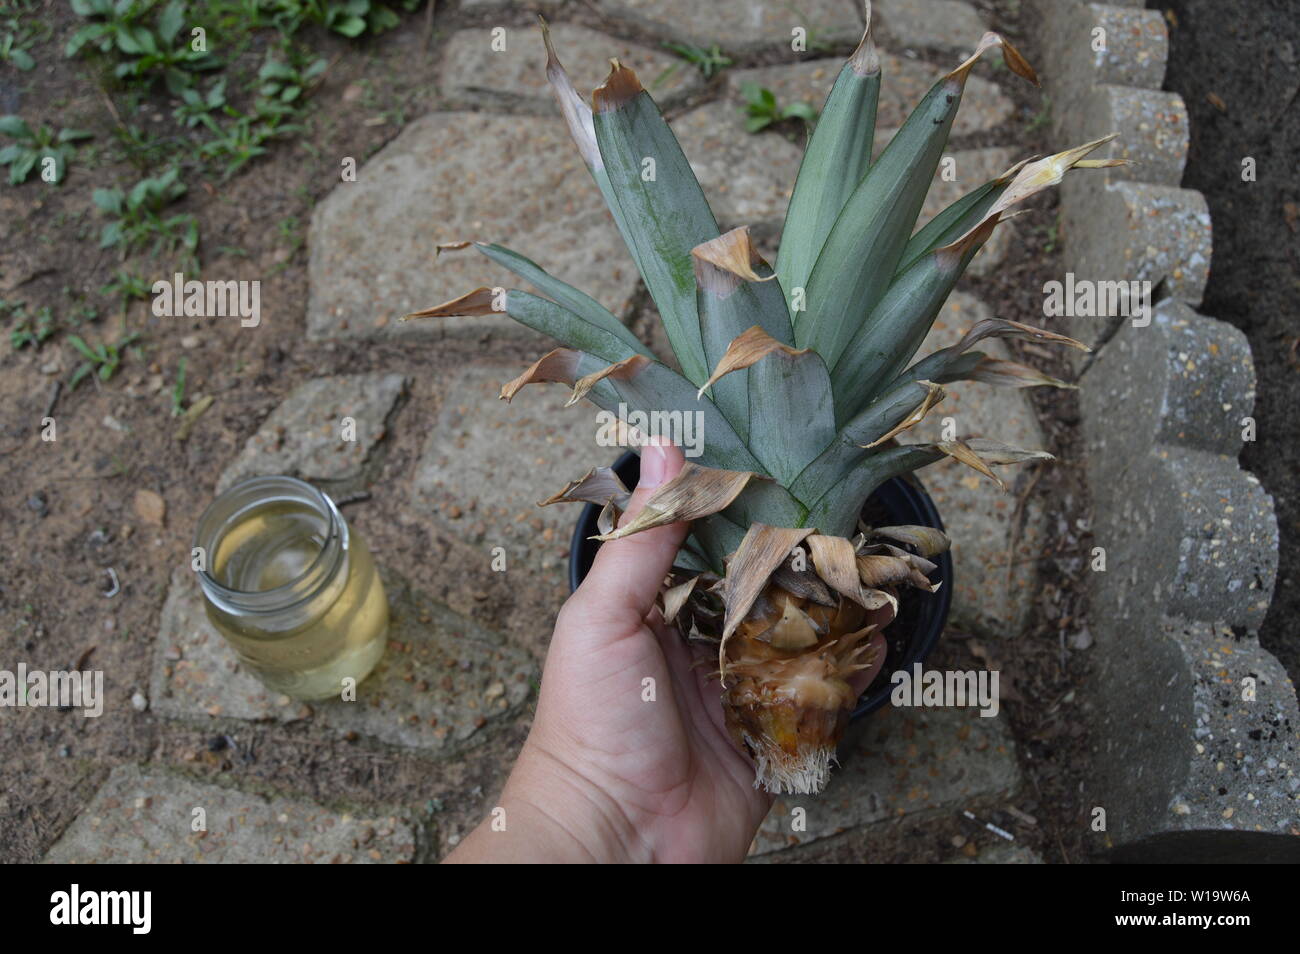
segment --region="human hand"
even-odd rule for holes
[[[485,822],[464,841],[447,861],[634,861],[713,862],[742,860],[772,800],[754,787],[753,764],[735,748],[725,727],[715,658],[693,651],[673,628],[665,625],[654,599],[689,528],[680,522],[602,544],[587,578],[560,611],[546,662],[534,725],[504,790],[505,830],[494,831]],[[642,452],[641,476],[622,523],[633,519],[653,490],[676,475],[685,462],[679,448],[649,444]],[[883,640],[878,636],[877,665],[860,677],[862,689],[884,663]]]

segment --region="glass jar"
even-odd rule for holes
[[[305,701],[338,697],[365,678],[380,660],[386,643],[388,608],[383,587],[366,544],[349,527],[329,497],[302,481],[284,475],[245,480],[220,495],[200,518],[195,543],[205,558],[198,575],[209,620],[229,642],[244,665],[268,688]]]

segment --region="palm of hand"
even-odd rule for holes
[[[754,769],[732,744],[724,725],[718,681],[709,675],[717,664],[694,654],[677,633],[664,625],[657,609],[645,621],[618,607],[582,607],[562,612],[547,663],[538,709],[537,731],[529,743],[569,766],[625,816],[635,849],[658,861],[743,859],[752,835],[770,806],[771,798],[753,788]]]

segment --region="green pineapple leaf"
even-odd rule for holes
[[[868,26],[857,49],[841,70],[823,108],[804,155],[787,212],[776,269],[781,286],[789,296],[795,288],[805,288],[821,249],[844,205],[867,172],[870,163],[881,77],[881,71]]]
[[[616,217],[632,256],[660,313],[670,343],[687,379],[698,385],[709,376],[697,309],[691,249],[720,235],[716,221],[677,140],[648,93],[643,90],[632,71],[616,63],[607,80],[594,93],[594,133],[619,213]]]

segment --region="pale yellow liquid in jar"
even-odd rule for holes
[[[361,537],[350,530],[346,563],[321,593],[307,596],[292,622],[251,613],[235,615],[221,610],[205,599],[209,619],[229,641],[241,660],[269,688],[307,701],[341,696],[347,686],[359,683],[374,667],[384,651],[388,618],[387,600],[371,556]],[[246,592],[263,592],[291,583],[312,567],[324,546],[328,525],[323,515],[297,502],[275,501],[253,510],[222,536],[212,557],[211,576],[225,587]]]

